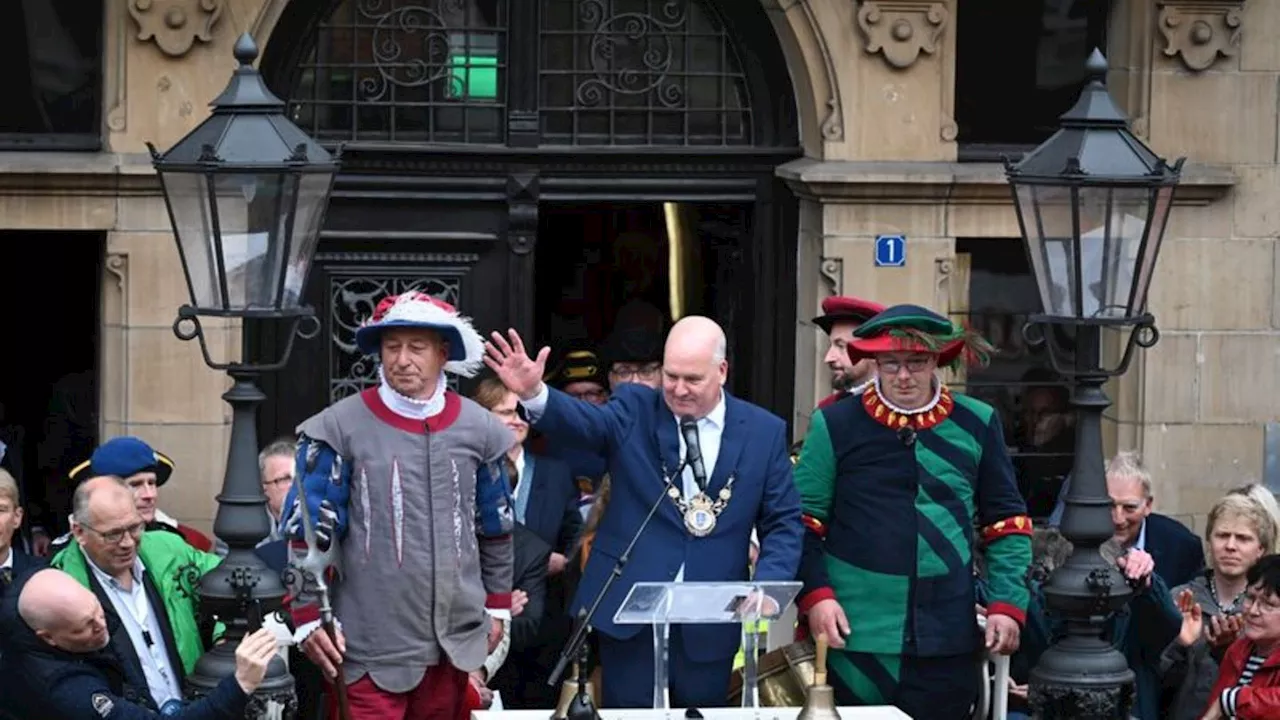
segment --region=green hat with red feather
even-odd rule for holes
[[[890,307],[871,318],[856,330],[848,348],[851,359],[855,361],[890,352],[910,352],[934,354],[938,356],[937,363],[940,367],[955,366],[962,363],[986,365],[994,348],[979,335],[926,308],[916,305],[904,304]]]

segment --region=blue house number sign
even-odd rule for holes
[[[903,267],[906,263],[905,235],[881,235],[876,237],[875,246],[875,267]]]

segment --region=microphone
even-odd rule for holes
[[[689,462],[687,458],[672,475],[667,477],[655,501],[630,541],[626,549],[621,553],[610,574],[593,600],[589,609],[579,614],[579,618],[572,636],[564,648],[557,663],[547,682],[548,686],[555,687],[571,663],[578,655],[585,643],[591,622],[615,581],[621,576],[639,539],[661,505],[666,500],[669,489],[680,479],[684,468]]]
[[[911,425],[907,425],[900,428],[897,433],[899,439],[905,447],[910,448],[915,444],[917,435],[915,429]]]
[[[696,483],[700,489],[705,489],[707,485],[707,479],[704,461],[701,454],[699,433],[696,420],[691,416],[686,415],[680,419],[680,429],[686,445],[686,464],[690,466]]]

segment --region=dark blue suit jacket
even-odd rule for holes
[[[1202,541],[1182,523],[1163,515],[1152,513],[1146,519],[1145,550],[1151,555],[1155,565],[1155,571],[1170,589],[1190,582],[1206,567]]]
[[[721,446],[708,488],[713,498],[733,475],[732,497],[709,537],[695,538],[688,533],[674,503],[665,499],[639,540],[623,572],[606,597],[591,624],[600,632],[622,641],[638,635],[642,626],[614,624],[613,616],[635,582],[672,582],[683,564],[685,581],[745,581],[748,577],[748,550],[753,527],[757,530],[762,547],[755,573],[756,581],[791,581],[798,570],[802,540],[800,501],[793,479],[785,422],[764,410],[725,393],[726,413]],[[601,407],[580,401],[553,389],[536,427],[557,442],[574,444],[606,456],[612,485],[610,503],[594,539],[590,556],[571,609],[575,613],[590,606],[653,504],[664,493],[664,472],[673,473],[680,467],[678,427],[660,392],[638,384],[625,384],[618,387],[609,403]],[[685,649],[695,661],[708,662],[732,658],[740,644],[740,627],[727,624],[682,627]]]
[[[13,555],[11,577],[15,579],[26,574],[34,569],[43,567],[47,565],[47,561],[42,558],[28,554],[16,547],[12,548]],[[0,580],[0,597],[3,597],[8,588]],[[17,539],[16,533],[14,538]]]
[[[566,462],[550,457],[525,452],[525,475],[532,473],[532,484],[523,491],[527,494],[527,504],[522,522],[556,552],[569,556],[582,526],[582,516],[578,508],[578,489],[570,467]]]

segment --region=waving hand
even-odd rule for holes
[[[520,336],[514,329],[509,329],[507,339],[496,331],[491,334],[491,341],[485,343],[486,351],[485,364],[492,370],[508,389],[515,393],[521,400],[529,400],[537,396],[541,388],[547,360],[550,353],[550,347],[542,347],[535,358],[529,357]]]

